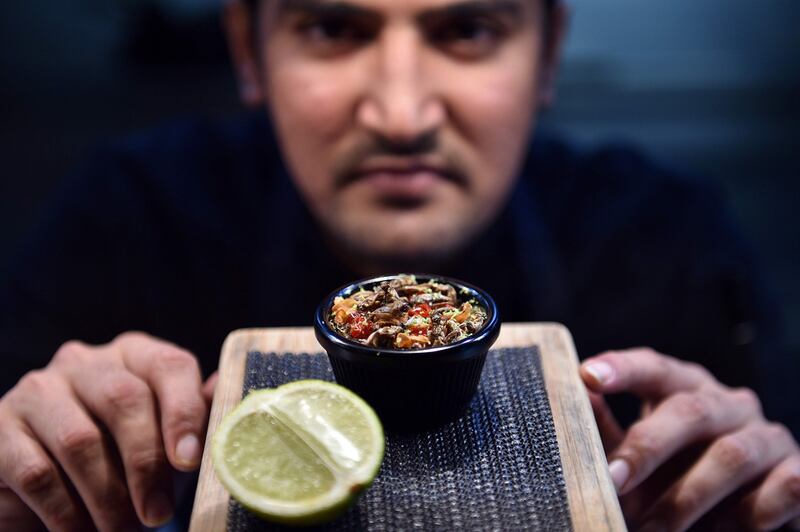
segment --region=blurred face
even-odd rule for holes
[[[238,60],[245,100],[254,105],[265,103],[272,117],[290,172],[309,208],[344,253],[377,264],[436,260],[455,252],[490,223],[502,207],[512,187],[539,104],[549,96],[550,80],[543,5],[532,0],[263,0],[255,21],[256,36],[250,40],[256,48],[250,68]]]

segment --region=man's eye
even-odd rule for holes
[[[331,17],[304,21],[298,25],[298,32],[307,44],[317,53],[325,55],[333,55],[345,52],[355,48],[367,41],[370,37],[369,30],[352,21],[336,17]]]
[[[501,24],[480,20],[468,19],[466,20],[452,21],[445,25],[440,26],[430,37],[431,41],[445,52],[461,59],[470,60],[477,60],[491,55],[502,43],[508,32]]]

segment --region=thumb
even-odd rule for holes
[[[218,372],[214,372],[205,382],[202,387],[202,394],[208,405],[210,406],[212,402],[214,393],[219,376]]]
[[[624,438],[624,432],[620,426],[613,413],[602,395],[591,391],[588,391],[589,397],[593,410],[595,418],[604,448],[607,455],[617,448]]]

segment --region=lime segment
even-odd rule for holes
[[[294,502],[318,496],[331,489],[336,480],[334,475],[326,465],[300,438],[269,413],[261,411],[252,413],[243,418],[231,429],[228,440],[225,444],[225,460],[227,467],[235,472],[236,480],[248,491],[286,502]]]
[[[375,413],[363,400],[345,388],[325,381],[307,380],[290,383],[271,390],[262,390],[249,394],[239,406],[224,417],[212,440],[212,456],[217,476],[233,497],[246,507],[268,520],[292,524],[312,524],[326,521],[341,513],[374,478],[382,460],[384,448],[383,430]]]

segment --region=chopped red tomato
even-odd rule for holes
[[[420,324],[418,325],[414,325],[409,327],[409,332],[413,335],[427,335],[428,331],[430,327],[428,324]]]
[[[367,338],[372,332],[374,328],[373,324],[367,320],[367,318],[362,314],[358,312],[355,312],[350,315],[349,329],[349,333],[352,338],[361,339]]]
[[[428,304],[424,303],[415,306],[411,308],[408,312],[409,316],[416,316],[418,315],[426,318],[430,316],[431,308]]]

